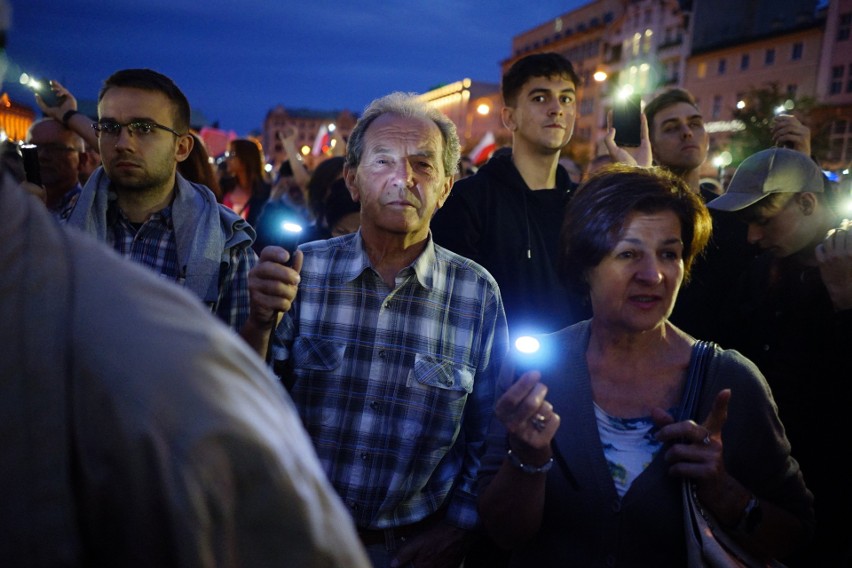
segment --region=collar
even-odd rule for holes
[[[377,274],[366,251],[360,228],[355,234],[341,238],[351,241],[346,245],[353,251],[342,272],[346,281],[351,282],[361,276],[365,270],[369,269]],[[418,282],[424,289],[428,290],[432,288],[436,263],[437,259],[435,245],[430,231],[425,248],[417,258],[408,266],[401,270],[400,275],[412,269]]]

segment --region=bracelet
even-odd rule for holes
[[[72,116],[79,114],[79,110],[73,109],[65,112],[63,116],[61,121],[63,125],[67,128],[68,127],[68,123]]]
[[[516,454],[515,455],[510,448],[507,453],[507,457],[512,465],[524,473],[530,475],[548,472],[552,467],[554,462],[553,456],[549,460],[540,466],[534,466],[522,463]]]

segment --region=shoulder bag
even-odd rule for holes
[[[698,499],[694,482],[685,478],[682,484],[685,532],[688,563],[688,568],[785,568],[784,564],[775,560],[763,561],[744,549],[734,538],[727,534],[708,510],[704,509]],[[679,420],[698,419],[695,415],[703,381],[710,361],[715,350],[715,343],[698,340],[694,347],[684,391]]]

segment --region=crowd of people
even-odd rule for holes
[[[845,348],[852,344],[852,227],[839,208],[844,195],[810,156],[810,130],[794,116],[779,116],[773,128],[775,146],[745,158],[721,192],[700,179],[710,142],[698,104],[685,89],[667,89],[644,106],[639,147],[620,148],[609,125],[601,154],[584,171],[563,156],[573,133],[580,79],[571,62],[555,52],[519,58],[502,76],[502,116],[512,142],[479,167],[465,166],[455,124],[411,93],[389,93],[363,111],[340,154],[307,171],[296,155],[293,132],[280,138],[289,156],[272,180],[264,173],[264,150],[254,138],[232,139],[221,168],[213,167],[202,139],[190,129],[189,102],[172,79],[150,69],[121,69],[103,81],[96,122],[79,112],[74,94],[53,81],[58,107],[36,100],[45,115],[26,132],[40,159],[42,184],[28,184],[5,155],[0,207],[7,219],[0,310],[9,316],[3,335],[11,355],[2,359],[4,449],[0,557],[21,565],[446,567],[559,566],[687,566],[681,483],[691,479],[700,502],[739,543],[759,557],[793,566],[852,566],[851,526],[843,511],[852,498],[839,466],[843,450],[817,443],[824,433],[843,431]],[[694,418],[679,417],[698,339],[714,343]],[[513,348],[516,338],[535,335],[542,349],[531,364]]]

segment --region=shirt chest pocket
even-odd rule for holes
[[[342,343],[320,338],[304,337],[299,336],[295,339],[292,349],[292,357],[294,365],[297,369],[304,369],[312,371],[333,371],[342,365],[346,345]]]
[[[469,394],[473,391],[474,377],[473,370],[469,367],[445,360],[426,354],[417,354],[408,379],[408,386],[420,386],[440,389],[444,391],[454,391],[461,395]]]

